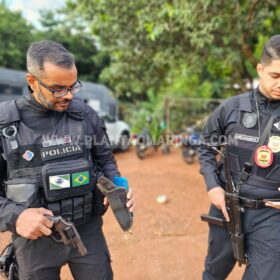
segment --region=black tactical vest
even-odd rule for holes
[[[92,161],[90,150],[92,142],[88,143],[88,139],[85,134],[86,129],[84,125],[84,102],[79,99],[73,99],[67,111],[53,129],[36,131],[29,128],[21,122],[19,112],[15,101],[8,101],[0,104],[0,122],[1,138],[4,152],[3,156],[7,163],[7,168],[8,174],[5,184],[7,198],[15,202],[21,203],[28,207],[38,207],[43,206],[53,211],[54,215],[60,215],[73,221],[77,224],[82,224],[89,220],[92,215],[101,215],[104,211],[102,196],[97,193],[95,173],[96,169]]]
[[[228,137],[229,152],[231,168],[231,172],[235,182],[238,182],[245,162],[249,162],[256,149],[259,145],[259,138],[265,128],[268,121],[272,114],[272,112],[260,112],[259,118],[257,115],[257,110],[252,108],[250,97],[251,93],[246,93],[239,96],[239,115],[236,127]],[[270,167],[262,168],[257,166],[254,161],[252,174],[246,183],[250,185],[266,189],[277,190],[280,186],[280,152],[273,153],[273,161]],[[264,145],[268,145],[269,138],[272,136],[280,136],[280,130],[273,125],[272,125],[270,133],[265,142]],[[246,124],[246,120],[249,120],[252,116],[257,118],[255,125]],[[273,124],[280,122],[280,115],[273,120]]]

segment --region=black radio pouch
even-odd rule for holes
[[[46,164],[42,169],[42,182],[43,192],[46,208],[50,209],[55,215],[59,215],[65,218],[73,221],[77,225],[82,224],[89,220],[92,214],[92,207],[93,195],[92,191],[93,187],[93,179],[92,164],[88,161],[79,159],[79,160],[66,161]]]

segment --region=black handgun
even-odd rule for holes
[[[207,215],[208,214],[203,214],[200,216],[201,220],[202,221],[203,221],[219,226],[223,227],[227,227],[227,221],[224,219],[211,216]]]
[[[74,223],[67,221],[60,216],[54,216],[46,215],[49,220],[54,222],[53,229],[52,229],[54,232],[52,236],[54,240],[58,242],[62,242],[66,245],[70,244],[71,243],[73,247],[77,249],[80,255],[83,256],[87,254],[87,249],[86,249],[74,224]]]

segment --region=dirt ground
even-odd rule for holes
[[[185,164],[182,159],[180,149],[172,147],[171,154],[163,155],[159,152],[149,151],[145,160],[138,160],[133,147],[129,152],[115,154],[122,174],[128,178],[129,184],[134,190],[137,201],[133,231],[132,235],[122,232],[114,218],[110,209],[104,218],[104,230],[111,254],[115,280],[200,280],[203,269],[203,263],[207,248],[207,224],[200,221],[200,213],[206,213],[209,205],[202,176],[198,173],[199,167],[197,162],[192,165]],[[235,267],[228,280],[234,280],[241,279],[243,268]],[[67,267],[63,267],[61,275],[62,280],[69,280],[73,279]],[[169,201],[165,204],[158,204],[156,201],[157,195],[165,194]],[[8,238],[7,234],[1,234],[1,245],[5,245]]]

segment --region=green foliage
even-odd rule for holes
[[[0,5],[0,66],[13,69],[26,70],[26,53],[30,44],[34,41],[45,39],[53,40],[61,43],[75,55],[80,79],[98,82],[101,71],[110,64],[110,58],[108,54],[103,51],[98,49],[96,38],[88,32],[84,21],[79,17],[72,17],[71,15],[56,11],[43,12],[41,16],[41,24],[43,29],[37,30],[24,19],[21,13],[10,11],[3,1]]]
[[[159,138],[163,131],[161,124],[164,120],[164,111],[161,109],[164,105],[164,101],[162,97],[155,94],[151,89],[148,94],[148,101],[142,101],[138,102],[135,106],[130,107],[129,113],[131,117],[129,118],[130,124],[133,128],[133,133],[140,133],[143,127],[148,127],[152,135],[156,140]],[[147,123],[147,117],[151,117],[152,120],[151,123]]]
[[[25,69],[25,54],[30,41],[46,38],[60,42],[73,52],[76,57],[80,78],[107,84],[115,92],[115,96],[122,102],[123,111],[128,113],[132,124],[140,128],[145,115],[152,114],[158,124],[164,119],[164,106],[166,98],[223,98],[237,93],[233,86],[239,85],[239,92],[246,89],[245,85],[256,77],[255,67],[259,59],[264,42],[272,35],[280,32],[280,8],[277,0],[261,1],[257,0],[231,1],[196,0],[140,0],[136,1],[116,0],[68,0],[65,10],[43,13],[41,22],[44,29],[38,32],[24,20],[20,14],[9,11],[4,4],[0,4],[0,65],[18,69]],[[183,103],[173,109],[171,116],[178,127],[189,120],[190,109],[197,111],[200,105],[193,105],[188,109]]]
[[[259,1],[246,1],[176,0],[172,1],[162,0],[141,0],[137,1],[115,0],[78,0],[69,2],[69,8],[83,14],[89,24],[93,33],[99,36],[102,47],[110,52],[112,62],[109,69],[105,70],[101,77],[112,86],[123,99],[129,99],[147,98],[146,94],[150,88],[157,93],[172,88],[169,81],[175,69],[178,75],[173,91],[177,91],[177,85],[183,83],[185,69],[179,66],[185,64],[192,77],[196,75],[200,83],[207,79],[210,84],[221,82],[219,86],[209,86],[205,88],[206,92],[195,89],[183,92],[198,92],[201,96],[208,95],[207,91],[211,87],[219,90],[211,94],[221,96],[224,88],[238,83],[241,87],[245,88],[246,79],[250,81],[256,74],[254,70],[257,60],[255,49],[260,33],[265,32],[269,35],[274,32],[279,21],[277,4],[277,0]],[[134,94],[127,96],[127,92]]]
[[[102,48],[109,52],[111,57],[111,65],[101,73],[101,81],[108,83],[115,91],[120,100],[136,103],[134,110],[140,108],[146,113],[146,102],[153,104],[153,108],[159,107],[163,111],[164,96],[175,97],[208,97],[223,98],[238,92],[233,88],[237,83],[240,87],[239,91],[246,89],[246,83],[251,82],[256,75],[255,68],[265,39],[272,35],[279,32],[279,9],[276,0],[259,1],[255,0],[236,1],[190,0],[141,0],[137,1],[115,0],[71,0],[68,6],[70,10],[82,15],[87,22],[93,34],[98,35]],[[189,113],[183,105],[175,110],[176,114],[184,116]],[[156,97],[156,102],[148,95],[151,90]],[[138,118],[141,124],[142,115],[138,112]],[[137,104],[140,99],[141,105]]]
[[[102,51],[98,50],[95,39],[90,33],[86,31],[86,27],[83,21],[78,18],[73,18],[69,15],[58,14],[51,11],[41,13],[41,25],[43,26],[43,30],[37,32],[37,40],[47,39],[57,41],[63,45],[75,55],[76,63],[80,79],[96,82],[98,82],[100,74],[104,67],[109,65],[110,59],[108,55]]]
[[[34,38],[34,29],[22,16],[19,12],[13,12],[8,9],[3,2],[0,5],[0,63],[0,67],[6,67],[15,69],[24,70],[26,66],[26,58],[26,52],[30,44]]]
[[[127,97],[125,92],[132,92],[138,97],[146,94],[149,89],[157,91],[165,85],[165,78],[168,71],[176,66],[176,64],[186,58],[191,61],[192,58],[187,50],[192,47],[194,48],[199,47],[200,49],[204,47],[203,35],[208,38],[206,30],[211,27],[198,26],[197,31],[195,36],[193,36],[193,26],[188,27],[188,21],[184,21],[181,25],[186,15],[181,13],[171,4],[166,3],[166,1],[150,1],[143,0],[139,1],[77,1],[76,9],[84,15],[92,29],[93,33],[99,35],[102,47],[110,52],[112,62],[109,70],[102,75],[102,79],[108,82],[116,89],[119,96]],[[185,32],[189,27],[190,29],[186,36]],[[197,14],[196,19],[200,16]],[[184,57],[180,56],[184,53]]]

